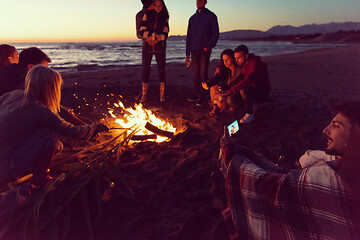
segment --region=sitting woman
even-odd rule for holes
[[[35,65],[28,73],[25,80],[25,90],[16,90],[0,96],[0,184],[11,182],[28,173],[33,173],[33,178],[32,183],[35,185],[45,185],[51,178],[49,175],[49,169],[56,154],[62,147],[59,137],[61,134],[80,139],[87,140],[99,132],[109,130],[104,124],[98,124],[83,126],[75,126],[59,117],[58,113],[60,108],[62,78],[59,73],[49,68],[42,65]]]
[[[0,66],[4,66],[12,64],[17,64],[19,61],[19,56],[18,52],[15,47],[7,44],[1,44],[0,47]]]
[[[234,51],[230,49],[225,49],[221,54],[221,65],[217,70],[214,77],[206,83],[202,83],[203,88],[206,90],[210,90],[210,94],[212,106],[212,110],[208,115],[212,116],[228,108],[230,112],[234,112],[236,108],[237,104],[241,99],[241,95],[237,94],[226,96],[224,96],[220,93],[230,88],[240,81],[241,67],[236,64],[234,56]]]

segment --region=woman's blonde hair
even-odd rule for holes
[[[60,109],[61,91],[61,86],[63,81],[61,75],[57,71],[40,64],[33,67],[29,71],[26,76],[25,83],[24,97],[22,105],[24,106],[33,103],[41,103],[52,111],[53,113],[58,114]]]

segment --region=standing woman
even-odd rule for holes
[[[166,54],[166,39],[168,38],[169,28],[169,15],[167,9],[163,0],[153,0],[153,9],[147,10],[145,13],[141,22],[140,30],[140,34],[143,40],[142,57],[142,97],[140,101],[142,103],[147,100],[147,95],[151,65],[152,56],[155,55],[156,60],[158,68],[160,84],[160,101],[163,102],[165,101],[165,76]]]
[[[61,94],[62,77],[59,73],[42,65],[36,65],[30,69],[25,80],[25,90],[16,90],[0,96],[0,184],[11,182],[23,176],[27,173],[33,173],[33,185],[43,185],[51,179],[49,175],[49,170],[56,153],[63,148],[58,136],[63,135],[79,139],[87,140],[99,132],[109,130],[104,124],[99,124],[84,126],[75,126],[59,117]]]
[[[19,56],[18,52],[15,47],[7,44],[1,44],[0,47],[0,66],[4,66],[12,64],[17,64],[19,61]]]

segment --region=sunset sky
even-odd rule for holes
[[[30,0],[0,0],[2,7],[0,18],[0,43],[12,42],[35,41],[113,41],[136,40],[135,33],[135,16],[142,6],[140,0]],[[251,0],[247,1],[239,0],[208,0],[207,8],[213,11],[218,17],[221,32],[240,29],[249,29],[265,31],[276,25],[287,25],[300,26],[305,24],[353,21],[360,22],[360,5],[359,0],[277,0]],[[165,0],[170,16],[170,35],[185,35],[189,17],[196,11],[196,0]]]

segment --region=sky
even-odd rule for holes
[[[23,42],[68,41],[127,41],[136,40],[135,27],[135,15],[142,7],[141,0],[28,0],[0,0],[2,8],[0,16],[0,43]],[[208,0],[206,7],[216,14],[219,22],[220,32],[242,29],[248,29],[265,31],[276,25],[287,25],[300,26],[305,24],[354,21],[360,23],[360,0],[247,0]],[[165,0],[170,16],[170,35],[185,35],[189,17],[196,12],[196,0]]]

